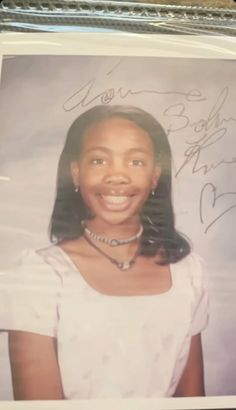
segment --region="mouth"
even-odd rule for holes
[[[107,195],[103,195],[101,196],[103,200],[109,203],[114,204],[122,204],[126,202],[130,198],[127,196],[117,196]]]
[[[130,205],[132,200],[132,196],[122,195],[100,195],[101,203],[102,201],[103,206],[109,210],[118,211],[126,210]]]

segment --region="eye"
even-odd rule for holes
[[[139,167],[144,166],[146,165],[146,162],[143,160],[139,159],[134,159],[130,161],[129,160],[129,164],[133,166],[141,166]]]
[[[90,163],[96,165],[105,165],[107,161],[103,158],[94,158],[90,160]]]

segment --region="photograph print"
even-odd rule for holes
[[[92,55],[5,55],[2,59],[0,94],[1,139],[0,144],[0,244],[0,358],[1,362],[0,400],[50,400],[125,399],[178,397],[236,396],[236,343],[235,320],[236,263],[235,252],[236,183],[234,178],[236,167],[235,60],[164,57],[132,57]]]

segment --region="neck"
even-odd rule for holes
[[[88,229],[94,234],[99,236],[100,235],[109,239],[115,239],[124,240],[129,238],[137,234],[140,229],[141,223],[140,218],[136,218],[131,222],[130,220],[125,223],[113,225],[105,223],[104,221],[98,220],[95,217],[94,219],[86,220],[85,222]],[[118,246],[111,246],[107,243],[97,241],[92,238],[89,239],[99,248],[112,257],[122,261],[126,260],[130,260],[138,250],[139,246],[140,239]],[[83,240],[87,242],[85,238]],[[88,245],[88,243],[85,244]]]
[[[113,239],[111,238],[120,239],[126,239],[132,236],[137,234],[141,226],[140,217],[136,218],[131,221],[113,225],[109,224],[104,221],[98,220],[96,218],[88,220],[86,220],[86,226],[87,226],[89,230],[98,235],[102,235],[107,237],[108,238]]]

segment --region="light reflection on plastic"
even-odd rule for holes
[[[4,176],[0,176],[0,181],[9,181],[12,179],[10,177]]]

